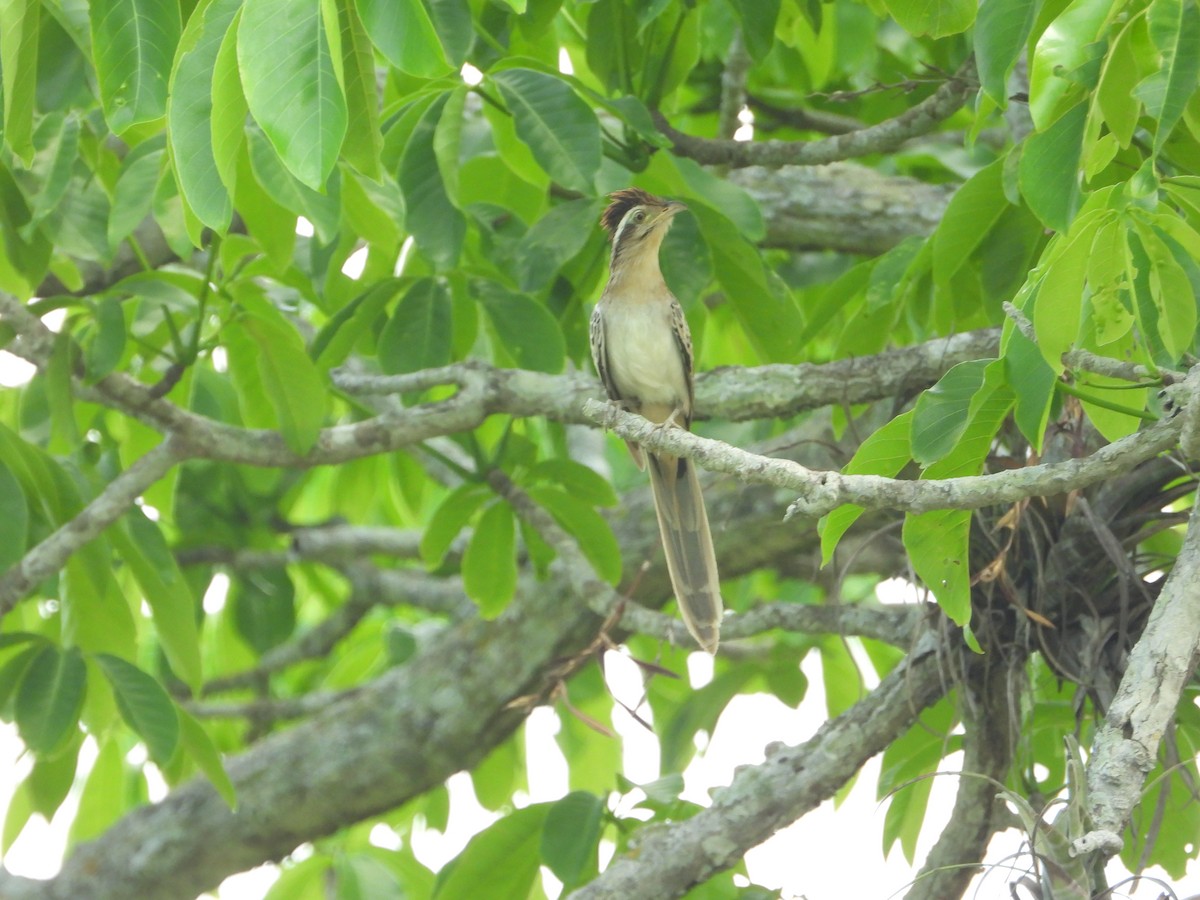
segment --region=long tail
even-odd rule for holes
[[[686,625],[701,647],[711,653],[716,653],[723,607],[713,546],[705,508],[695,468],[689,460],[663,455],[648,454],[652,490],[671,581]]]

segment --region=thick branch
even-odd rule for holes
[[[761,208],[767,229],[762,246],[790,250],[827,250],[871,256],[882,254],[908,237],[929,235],[935,229],[957,185],[930,184],[908,177],[888,175],[855,163],[834,163],[827,166],[777,169],[753,166],[732,171],[727,178],[747,192]]]
[[[914,722],[922,710],[942,697],[947,687],[938,668],[935,636],[928,632],[915,648],[864,700],[823,726],[812,739],[795,747],[769,748],[767,760],[761,765],[739,769],[731,785],[716,792],[712,806],[683,821],[648,830],[638,845],[612,863],[598,878],[570,896],[575,900],[634,900],[641,897],[656,900],[682,896],[692,887],[740,861],[746,852],[830,797],[869,759]]]
[[[969,59],[929,97],[893,119],[859,130],[813,142],[773,140],[753,142],[698,138],[676,130],[660,114],[656,118],[657,126],[672,142],[674,152],[703,164],[738,168],[749,166],[820,165],[894,150],[910,139],[930,132],[961,107],[977,87],[973,59]]]
[[[1072,855],[1095,854],[1105,859],[1120,851],[1123,844],[1121,834],[1128,825],[1133,809],[1139,803],[1146,775],[1154,766],[1159,744],[1172,721],[1183,690],[1200,660],[1200,513],[1199,495],[1181,550],[1157,600],[1146,627],[1130,655],[1129,662],[1103,724],[1094,741],[1087,767],[1087,806],[1092,830],[1072,844]]]

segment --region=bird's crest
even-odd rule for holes
[[[610,203],[603,213],[601,219],[602,226],[609,232],[610,236],[615,236],[622,220],[631,208],[640,205],[665,205],[662,200],[639,188],[626,188],[610,194]]]

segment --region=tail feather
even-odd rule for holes
[[[666,455],[648,454],[651,485],[671,581],[686,625],[701,647],[711,653],[716,653],[723,606],[711,535],[696,470],[689,460]]]

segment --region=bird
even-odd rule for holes
[[[688,208],[682,202],[662,199],[636,187],[612,192],[600,222],[611,238],[610,276],[590,319],[590,341],[593,360],[609,399],[663,427],[691,428],[694,408],[693,350],[689,328],[680,304],[666,285],[659,263],[659,249],[676,215]],[[632,457],[640,469],[648,468],[654,503],[673,590],[687,628],[702,649],[716,654],[723,606],[710,528],[695,466],[691,460],[660,452],[647,452],[627,441]]]

